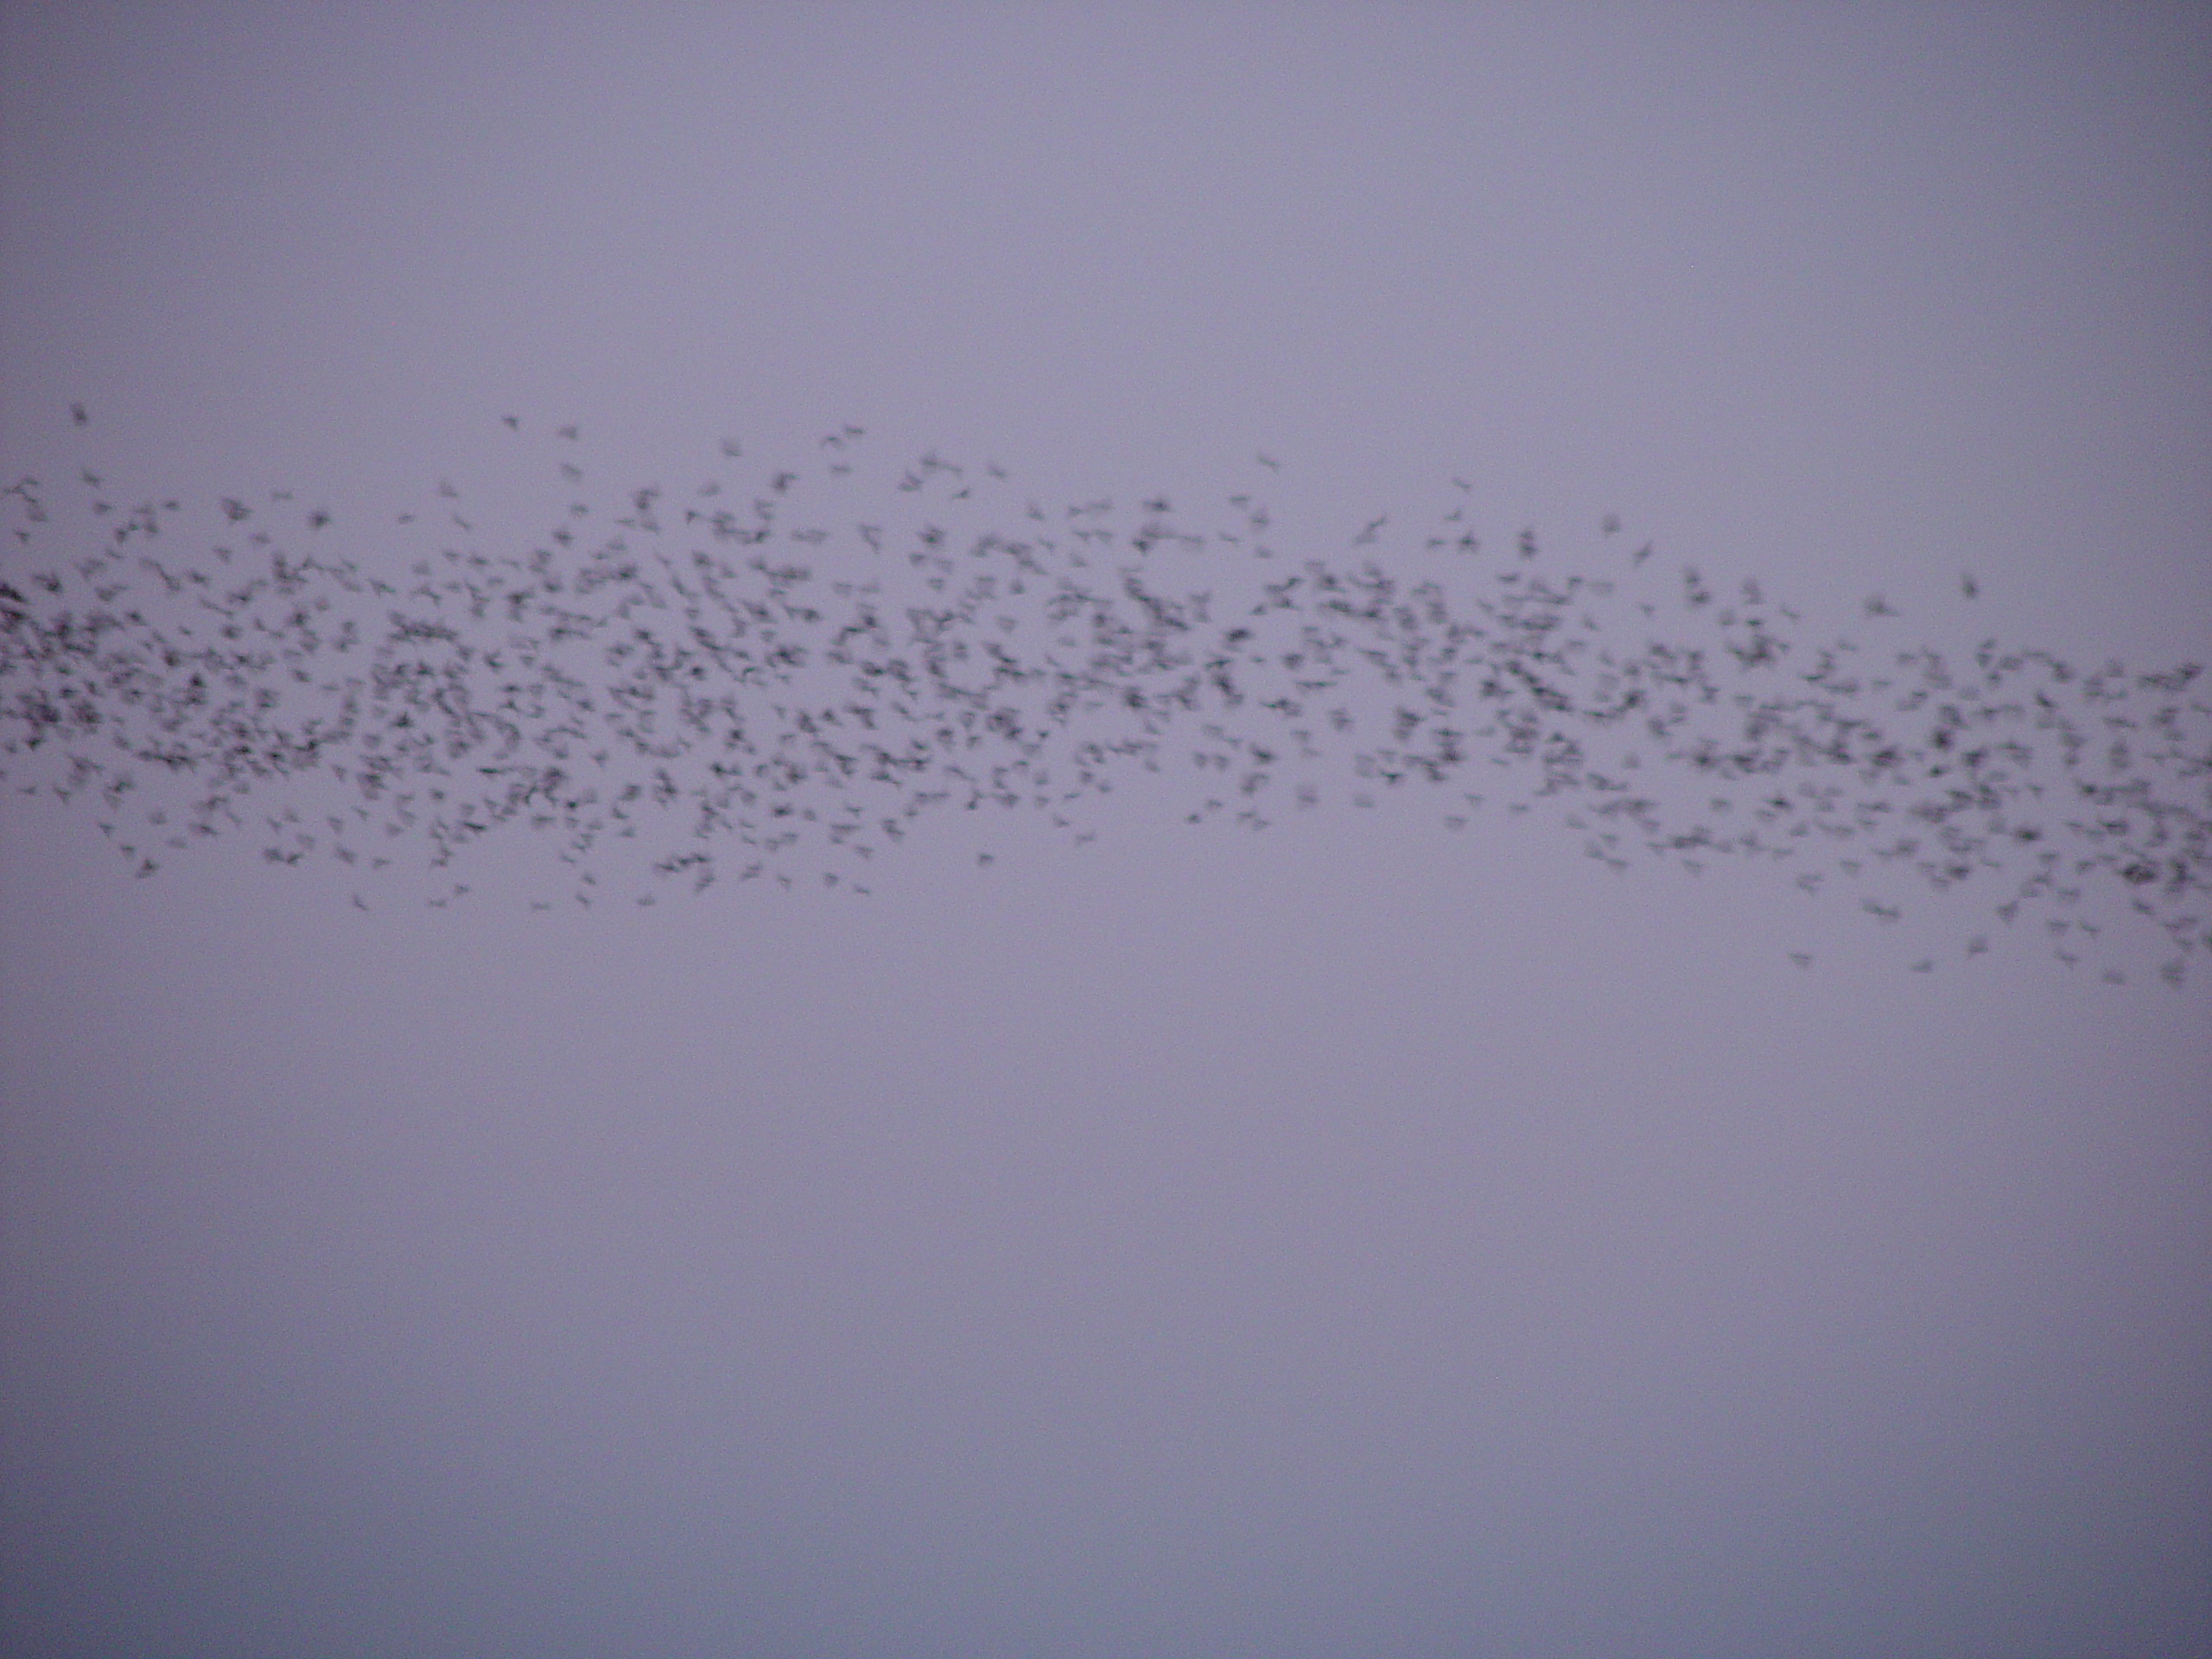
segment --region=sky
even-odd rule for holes
[[[1992,917],[2012,875],[1934,891],[1888,863],[1803,891],[1780,859],[1585,855],[1592,827],[1475,739],[1481,791],[1355,773],[1401,687],[1347,690],[1356,734],[1318,740],[1316,803],[1223,794],[1192,731],[1060,811],[947,803],[862,858],[812,839],[695,893],[611,844],[583,866],[518,822],[434,869],[420,821],[361,828],[391,866],[281,855],[345,793],[316,772],[241,797],[241,830],[138,850],[0,700],[0,1645],[7,1655],[1016,1656],[2164,1656],[2212,1646],[2212,963],[2164,983],[2171,906],[2148,923],[2104,869],[2066,913]],[[928,581],[897,552],[925,521],[1153,567],[1230,613],[1310,562],[1444,583],[1463,617],[1501,581],[1581,582],[1593,652],[1713,631],[1684,588],[1762,587],[1802,672],[1821,642],[1972,662],[1978,645],[2163,675],[2212,652],[2212,22],[2196,7],[2032,5],[47,5],[0,3],[0,467],[11,588],[100,547],[127,505],[161,501],[162,569],[226,574],[261,559],[251,530],[391,588],[542,545],[549,525],[695,511],[769,499],[821,584]],[[2205,820],[2203,682],[2153,788]],[[1652,753],[1652,790],[1694,816],[1708,785]],[[1154,498],[1192,541],[1131,554]],[[45,669],[0,642],[0,696]]]

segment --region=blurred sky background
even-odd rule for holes
[[[1077,847],[1016,815],[944,821],[875,866],[872,896],[757,883],[651,907],[354,906],[334,868],[271,869],[240,837],[134,881],[79,808],[10,791],[0,809],[1,1643],[9,1655],[974,1656],[2167,1656],[2212,1646],[2212,1028],[2205,984],[2107,983],[2018,938],[1965,961],[1971,906],[1923,905],[1896,931],[1748,868],[1603,869],[1539,812],[1450,830],[1419,803],[1192,827],[1136,789]],[[1826,637],[1884,592],[1904,645],[2005,641],[2165,669],[2212,646],[2212,13],[2186,5],[63,5],[0,3],[0,471],[93,467],[127,495],[315,497],[360,560],[443,478],[489,519],[541,522],[561,423],[606,493],[777,463],[850,421],[890,470],[932,447],[1050,505],[1159,490],[1201,506],[1264,483],[1286,550],[1336,554],[1377,513],[1414,522],[1458,499],[1497,545],[1533,524],[1560,569],[1598,570],[1645,539],[1723,584],[1757,575]]]

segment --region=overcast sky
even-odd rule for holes
[[[1752,864],[1602,866],[1544,801],[1464,814],[1415,791],[1192,826],[1183,781],[1137,776],[1071,840],[1034,810],[941,814],[870,863],[866,895],[803,880],[531,909],[547,855],[519,829],[483,852],[466,903],[218,838],[135,880],[83,802],[23,794],[14,770],[0,807],[0,1645],[22,1656],[727,1656],[975,1659],[1389,1656],[2167,1656],[2212,1646],[2212,962],[2162,984],[2121,899],[2094,912],[2122,983],[1962,894],[1919,894],[1897,925]],[[327,508],[346,556],[397,576],[441,512],[528,537],[560,513],[566,458],[607,513],[639,486],[753,493],[786,465],[842,523],[893,513],[917,457],[1002,469],[977,513],[1163,494],[1209,524],[1264,491],[1280,558],[1367,556],[1414,572],[1420,525],[1459,508],[1496,550],[1534,527],[1550,571],[1759,580],[1822,639],[1881,626],[1881,649],[2009,645],[2156,671],[2212,655],[2212,22],[2161,5],[0,5],[0,472],[48,480],[55,516],[0,554],[15,577],[103,532],[71,480],[182,502],[175,557],[206,562],[224,497]],[[849,475],[821,438],[867,429]]]

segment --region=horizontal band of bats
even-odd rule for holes
[[[1808,642],[1803,618],[1749,580],[1723,594],[1603,522],[1592,572],[1565,573],[1528,530],[1493,545],[1472,529],[1468,486],[1410,534],[1377,517],[1332,557],[1294,546],[1262,499],[1271,459],[1200,528],[1160,496],[1042,506],[995,464],[869,462],[864,429],[843,425],[791,466],[758,467],[725,439],[712,476],[680,495],[651,484],[593,499],[575,426],[540,439],[510,416],[502,441],[540,459],[555,498],[532,527],[502,530],[448,481],[417,508],[362,526],[294,497],[132,499],[88,464],[54,485],[23,476],[0,494],[0,782],[91,804],[99,828],[142,876],[200,838],[257,834],[271,864],[332,858],[365,877],[413,860],[442,883],[426,902],[448,906],[472,890],[459,860],[488,837],[535,834],[558,856],[563,904],[613,900],[626,866],[644,891],[766,879],[869,893],[873,863],[935,810],[1028,807],[1078,842],[1097,833],[1085,810],[1139,772],[1189,780],[1174,815],[1262,830],[1283,812],[1433,790],[1454,829],[1481,808],[1550,813],[1604,864],[1764,865],[1809,893],[1849,888],[1878,922],[1901,915],[1898,887],[1986,894],[1988,913],[2073,965],[2103,954],[2119,923],[2148,936],[2171,984],[2211,941],[2212,721],[2194,664],[2149,673],[1986,641],[1962,653],[1882,642],[1897,612],[1871,596],[1856,639]]]

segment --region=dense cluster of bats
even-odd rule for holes
[[[1989,913],[2076,963],[2117,918],[2134,918],[2173,984],[2212,938],[2204,901],[2212,845],[2212,705],[2190,693],[2198,666],[2144,673],[1986,642],[1952,662],[1931,648],[1801,639],[1802,618],[1748,580],[1732,595],[1604,530],[1600,573],[1557,573],[1530,531],[1493,546],[1473,533],[1465,498],[1414,534],[1387,542],[1378,517],[1333,558],[1284,544],[1255,484],[1196,529],[1164,499],[1040,506],[995,465],[969,467],[931,454],[874,469],[861,428],[842,426],[794,467],[752,469],[726,439],[715,477],[677,497],[653,485],[592,500],[576,428],[540,440],[505,416],[506,435],[563,486],[542,530],[495,532],[457,488],[365,534],[278,490],[267,499],[130,500],[87,465],[57,488],[25,476],[0,493],[0,782],[83,801],[140,875],[200,838],[250,831],[275,864],[333,857],[363,876],[410,860],[443,883],[428,901],[445,905],[471,890],[452,870],[474,842],[530,831],[558,855],[564,903],[764,878],[869,891],[860,877],[931,808],[1031,807],[1079,841],[1096,834],[1084,808],[1140,772],[1189,780],[1177,815],[1262,830],[1281,810],[1433,789],[1454,828],[1482,804],[1553,811],[1600,861],[1766,864],[1808,891],[1850,887],[1870,915],[1895,919],[1897,885],[1987,894]],[[1877,635],[1897,613],[1870,598],[1862,630]]]

